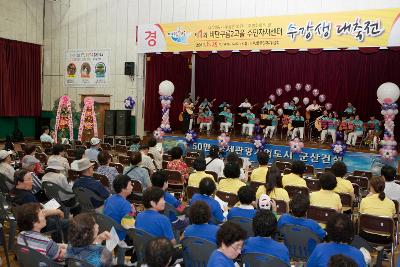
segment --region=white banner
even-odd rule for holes
[[[106,87],[110,86],[109,83],[110,72],[109,63],[110,49],[79,49],[77,50],[69,50],[65,51],[65,61],[64,78],[65,86],[70,87]]]

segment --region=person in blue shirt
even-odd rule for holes
[[[151,179],[152,186],[161,188],[164,192],[164,199],[166,203],[167,204],[175,208],[177,212],[169,212],[168,216],[174,228],[178,230],[183,230],[189,223],[190,222],[186,219],[182,219],[182,220],[177,217],[177,213],[182,213],[185,208],[185,206],[177,199],[170,193],[166,191],[168,187],[168,180],[167,174],[165,171],[161,170],[152,174]]]
[[[271,235],[275,233],[277,228],[277,222],[276,217],[271,211],[267,210],[258,210],[253,220],[253,225],[254,237],[249,237],[245,242],[242,252],[243,255],[249,253],[259,253],[271,255],[290,265],[290,261],[288,248],[283,244],[272,239]]]
[[[247,236],[246,231],[237,224],[230,222],[225,222],[220,228],[217,233],[217,248],[210,257],[208,262],[207,267],[234,267],[235,265],[234,261],[242,251],[243,243]]]
[[[194,204],[195,202],[199,201],[203,201],[207,203],[210,208],[212,217],[210,221],[210,223],[220,224],[226,220],[220,205],[212,196],[215,192],[216,191],[216,187],[215,183],[213,179],[207,177],[202,179],[199,185],[199,193],[194,194],[190,202],[190,206]]]
[[[184,238],[192,237],[196,237],[200,238],[205,239],[216,244],[217,240],[216,239],[218,229],[219,231],[219,226],[213,225],[208,223],[211,217],[211,212],[209,207],[206,202],[202,201],[198,201],[192,205],[189,210],[189,216],[191,225],[186,228],[184,232]]]
[[[326,229],[327,233],[328,243],[321,243],[316,246],[309,258],[307,264],[308,267],[323,267],[328,266],[328,263],[331,256],[339,254],[342,254],[353,259],[357,263],[359,267],[365,267],[367,266],[363,255],[360,250],[350,245],[353,239],[354,235],[354,227],[352,222],[349,216],[341,213],[337,213],[330,216],[328,220]]]
[[[95,209],[103,205],[105,200],[109,197],[110,193],[101,183],[93,178],[94,169],[94,163],[90,162],[88,158],[82,158],[84,159],[74,161],[71,165],[71,169],[80,172],[79,178],[74,182],[73,189],[81,187],[89,190],[93,192],[101,198],[104,199],[104,201],[92,200],[92,204]]]
[[[358,267],[357,263],[352,259],[348,257],[341,254],[339,254],[331,256],[328,265],[328,267]]]
[[[289,224],[292,225],[296,225],[305,227],[309,229],[313,232],[322,240],[326,237],[326,233],[317,222],[311,219],[305,218],[307,211],[310,206],[310,201],[308,196],[304,196],[300,194],[296,194],[291,200],[289,204],[290,208],[292,214],[284,214],[279,218],[278,225],[278,231],[282,230],[282,227]]]
[[[176,242],[171,223],[168,217],[159,213],[165,209],[164,191],[160,188],[156,187],[150,187],[143,192],[143,199],[142,199],[145,210],[141,212],[137,215],[135,223],[135,227],[144,231],[155,237],[164,237],[171,241],[175,246]]]
[[[110,217],[120,225],[123,217],[129,214],[133,215],[135,210],[133,207],[126,199],[131,193],[133,188],[131,180],[129,176],[125,175],[117,175],[113,182],[113,187],[116,194],[111,196],[106,200],[104,205],[103,214]],[[126,231],[116,230],[120,240],[124,240],[126,236]]]
[[[257,211],[254,207],[256,198],[255,192],[252,187],[248,186],[243,186],[239,189],[238,193],[238,197],[240,202],[240,205],[229,210],[227,217],[228,220],[234,217],[243,217],[251,219],[254,217]]]

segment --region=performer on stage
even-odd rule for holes
[[[348,134],[347,145],[350,145],[355,146],[357,138],[363,135],[364,125],[363,127],[363,122],[364,121],[360,120],[359,115],[356,115],[354,120],[353,123],[354,127],[354,131]]]
[[[313,100],[312,104],[308,105],[306,109],[306,119],[307,119],[311,129],[311,137],[314,138],[318,138],[319,134],[319,132],[317,128],[315,126],[315,122],[317,118],[321,115],[321,107],[317,102],[316,100]]]
[[[271,113],[269,111],[274,109],[275,107],[276,106],[272,104],[271,100],[267,100],[267,102],[265,102],[263,107],[261,108],[262,112],[267,111],[267,114]]]
[[[353,105],[352,107],[352,103],[349,102],[347,105],[347,107],[344,111],[344,112],[347,116],[348,117],[352,115],[355,115],[356,111],[356,109]]]
[[[248,135],[251,136],[252,136],[253,131],[255,122],[255,114],[251,112],[251,110],[252,109],[248,108],[246,113],[242,113],[241,115],[242,117],[246,117],[248,121],[247,123],[243,123],[242,126],[242,134],[245,135],[247,129],[248,131]]]
[[[368,134],[366,139],[366,143],[370,145],[370,149],[373,150],[377,150],[378,146],[378,140],[381,133],[380,124],[381,124],[379,120],[375,119],[375,117],[373,116],[371,116],[369,121],[367,122],[368,128]]]
[[[272,109],[269,110],[269,115],[266,116],[267,121],[268,120],[271,120],[271,125],[266,127],[264,131],[264,136],[267,137],[269,132],[269,136],[271,139],[276,129],[276,127],[278,124],[278,119],[276,115],[274,114],[274,110]]]
[[[316,100],[313,100],[312,105],[311,103],[308,107],[307,105],[306,111],[316,111],[321,110],[321,106],[318,104]]]
[[[298,132],[300,135],[300,139],[302,139],[303,141],[304,135],[304,117],[301,116],[299,111],[296,111],[295,115],[290,116],[290,121],[293,128],[292,135],[291,134],[292,141],[297,135]],[[295,125],[295,124],[299,123],[300,125],[301,121],[303,126],[299,126]],[[289,131],[288,132],[289,134]]]
[[[287,109],[292,111],[293,113],[291,114],[295,114],[295,111],[299,110],[298,109],[298,107],[296,106],[294,101],[292,100],[287,108]]]
[[[354,115],[351,115],[350,118],[346,118],[347,128],[344,132],[344,139],[346,142],[348,138],[348,134],[354,130],[354,125],[353,123],[354,119]]]
[[[204,127],[205,126],[207,130],[207,132],[210,132],[211,128],[212,121],[213,117],[213,115],[209,108],[210,107],[205,107],[203,112],[199,114],[200,128],[200,132]]]
[[[225,121],[220,123],[220,131],[223,132],[227,133],[229,131],[229,127],[231,127],[233,122],[233,115],[230,110],[230,108],[225,106],[226,109],[218,114],[225,117]]]
[[[325,118],[327,124],[327,128],[321,131],[321,143],[324,143],[327,134],[331,135],[332,137],[333,143],[336,143],[336,133],[338,125],[338,122],[336,118],[333,118],[333,114],[331,113],[330,112],[328,118]],[[324,112],[325,114],[325,111]]]
[[[183,104],[183,109],[179,119],[181,121],[183,121],[183,127],[182,129],[183,133],[186,133],[187,131],[192,129],[193,123],[193,119],[194,115],[193,113],[195,105],[199,102],[198,101],[199,97],[197,97],[195,102],[193,103],[191,98],[191,94],[189,93],[188,97],[184,99]]]
[[[245,98],[244,102],[242,102],[239,106],[239,108],[252,108],[252,106],[250,102],[249,102],[247,98]]]

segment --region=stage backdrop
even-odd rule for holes
[[[275,93],[276,88],[283,88],[286,83],[292,84],[292,89],[289,93],[285,92],[274,102],[281,104],[286,101],[290,101],[295,95],[301,99],[306,96],[310,98],[310,103],[314,98],[311,93],[304,90],[304,84],[309,83],[314,88],[318,88],[321,94],[325,94],[327,98],[326,102],[334,104],[332,110],[342,112],[349,101],[353,104],[363,120],[367,120],[369,115],[376,115],[378,119],[382,119],[380,105],[377,101],[376,91],[380,84],[390,81],[400,85],[400,51],[381,50],[371,54],[366,54],[359,51],[323,51],[317,54],[306,52],[299,52],[292,54],[285,52],[272,52],[268,54],[256,53],[250,53],[246,56],[236,52],[225,58],[216,53],[204,58],[196,55],[196,77],[195,81],[196,95],[210,99],[217,98],[217,103],[227,101],[237,107],[247,96],[251,103],[261,103],[267,100],[268,96]],[[302,83],[303,87],[299,92],[294,87],[295,83]],[[395,128],[398,132],[400,127]]]

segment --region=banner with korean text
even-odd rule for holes
[[[360,47],[383,47],[400,45],[400,8],[370,10],[332,13],[261,17],[238,19],[215,20],[162,24],[139,25],[137,33],[138,53],[165,52],[200,51],[283,49],[337,48]]]
[[[83,49],[81,50],[69,50],[65,51],[65,57],[64,82],[66,87],[106,87],[110,86],[110,74],[109,63],[110,49]]]

